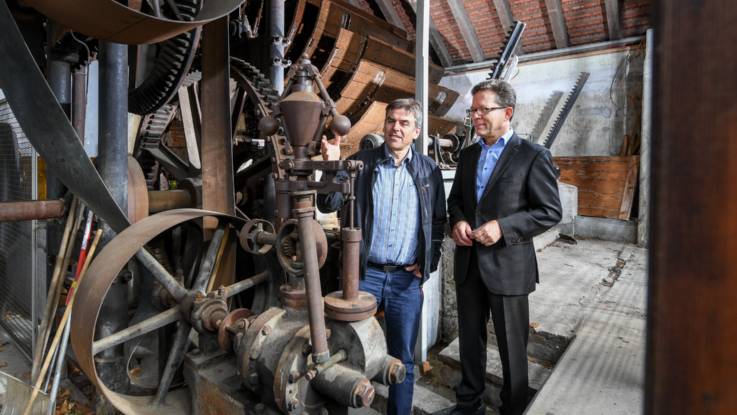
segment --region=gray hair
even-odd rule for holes
[[[516,105],[516,94],[513,88],[509,82],[493,79],[495,80],[489,80],[483,81],[475,85],[472,89],[472,95],[474,95],[478,92],[485,91],[493,92],[496,96],[497,102],[501,107],[511,107],[514,109]]]
[[[422,108],[421,104],[412,98],[401,98],[393,101],[387,105],[386,110],[385,116],[388,116],[390,112],[396,109],[403,109],[410,112],[414,115],[416,127],[421,129],[423,120],[422,117]]]

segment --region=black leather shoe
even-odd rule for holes
[[[483,404],[479,404],[476,408],[466,406],[458,405],[450,412],[450,415],[485,415],[485,408]]]

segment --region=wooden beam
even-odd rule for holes
[[[737,211],[737,166],[734,158],[737,140],[737,120],[734,103],[737,92],[737,48],[733,47],[737,34],[737,11],[732,0],[693,1],[687,0],[653,2],[655,45],[653,83],[650,228],[646,363],[645,392],[643,414],[694,414],[729,415],[737,413],[737,310],[737,241],[737,224],[733,212]],[[695,134],[703,138],[697,152],[691,148]],[[684,62],[699,62],[685,66]]]
[[[618,0],[605,0],[605,6],[608,30],[610,40],[617,40],[622,38],[620,21],[619,2]]]
[[[510,5],[508,0],[493,0],[493,3],[501,23],[505,31],[509,30],[514,22],[514,20]]]
[[[471,55],[473,62],[479,62],[485,59],[483,51],[472,23],[464,6],[462,0],[448,0],[448,4],[450,8],[455,21],[460,31],[466,45]]]
[[[441,66],[446,67],[453,65],[453,60],[444,41],[442,36],[433,23],[431,17],[430,28],[430,44],[440,60]],[[416,14],[416,0],[408,0],[408,3]]]
[[[561,0],[545,0],[546,7],[548,12],[548,16],[552,29],[555,42],[557,48],[564,48],[569,46],[569,42],[567,30],[562,7]]]

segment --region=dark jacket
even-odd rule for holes
[[[440,256],[440,250],[447,220],[445,202],[445,193],[440,169],[431,159],[415,152],[407,167],[416,187],[419,191],[419,203],[421,214],[421,231],[418,237],[418,250],[415,261],[420,264],[424,283],[428,278],[430,273],[436,270]],[[384,145],[373,149],[360,151],[349,158],[363,162],[363,168],[356,177],[355,192],[356,197],[354,218],[356,225],[361,227],[363,235],[361,247],[360,276],[364,277],[367,264],[367,250],[371,241],[373,217],[373,185],[378,162],[386,159]],[[344,207],[345,200],[342,193],[336,192],[318,196],[317,207],[324,213],[336,211]],[[347,226],[348,213],[341,214],[343,226]],[[346,175],[342,174],[335,179],[345,181]]]
[[[476,243],[471,247],[456,246],[455,259],[455,279],[459,284],[465,280],[472,251],[476,250],[480,274],[490,292],[503,295],[523,295],[534,291],[538,276],[538,267],[532,238],[557,224],[561,218],[561,208],[555,171],[549,151],[543,147],[521,139],[515,134],[510,138],[477,205],[475,188],[477,167],[481,149],[479,144],[471,145],[462,151],[448,202],[451,228],[459,221],[466,220],[474,229],[491,220],[498,220],[503,236],[501,240],[489,247]]]

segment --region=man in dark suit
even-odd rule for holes
[[[456,283],[462,380],[456,391],[458,404],[452,414],[484,414],[484,406],[481,398],[484,389],[487,332],[486,325],[491,312],[503,369],[502,414],[521,414],[527,405],[528,382],[527,349],[529,318],[528,294],[533,291],[538,280],[538,268],[532,238],[558,223],[562,216],[555,171],[549,150],[518,137],[509,125],[515,111],[516,95],[510,84],[504,81],[492,80],[480,83],[473,88],[471,114],[478,141],[462,151],[448,203],[453,238],[457,245],[455,255],[455,279]]]

